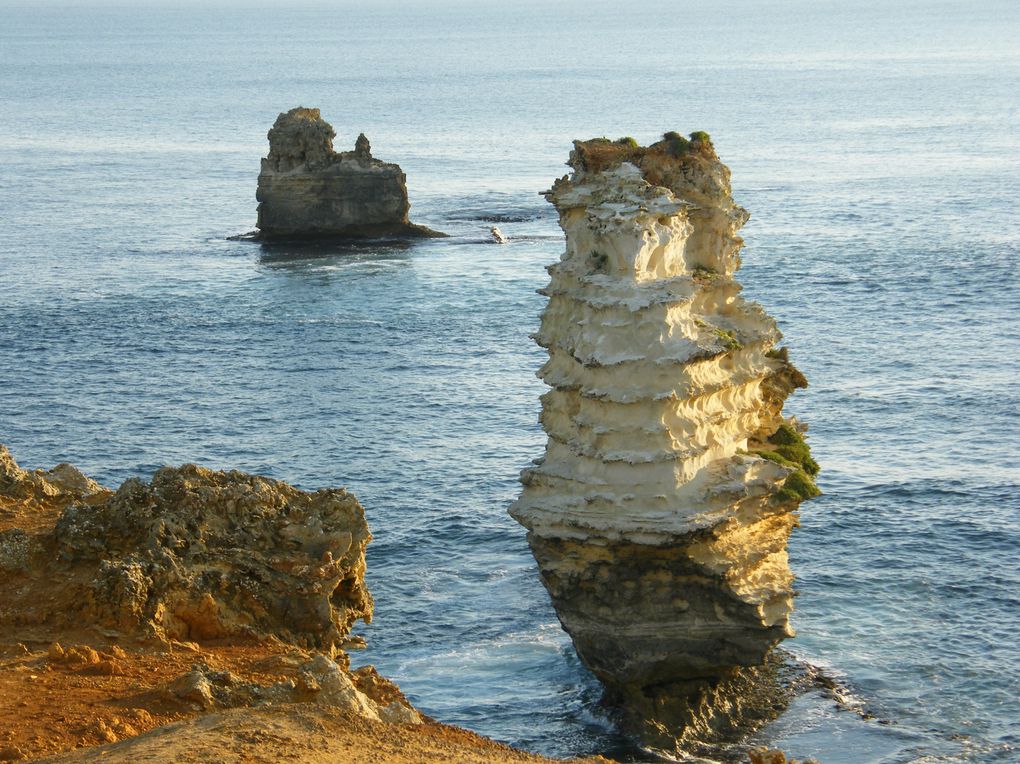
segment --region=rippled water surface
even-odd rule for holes
[[[848,707],[809,692],[757,740],[833,762],[1020,762],[1020,459],[1018,449],[1020,186],[1020,10],[1015,2],[723,2],[684,7],[647,3],[387,3],[298,9],[207,4],[134,8],[0,2],[0,439],[30,468],[69,460],[109,484],[185,460],[260,472],[306,487],[347,484],[364,502],[375,537],[369,551],[369,580],[378,605],[363,661],[372,661],[431,715],[548,755],[627,751],[598,710],[598,687],[580,666],[547,601],[521,530],[506,514],[519,470],[542,451],[536,371],[544,355],[532,342],[548,265],[563,249],[555,217],[537,193],[560,174],[573,137],[632,135],[645,143],[667,130],[708,130],[734,175],[734,196],[751,211],[741,281],[779,319],[794,359],[813,384],[787,405],[810,426],[825,495],[805,506],[790,549],[801,592],[791,650],[844,685]],[[276,113],[299,104],[321,107],[344,149],[364,130],[377,156],[400,163],[408,174],[415,219],[454,235],[413,245],[297,250],[226,240],[253,227],[255,178]],[[506,247],[485,243],[491,218],[513,239]]]

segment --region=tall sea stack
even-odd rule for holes
[[[731,199],[729,169],[719,161],[708,135],[667,133],[662,141],[642,148],[631,139],[577,141],[570,157],[571,174],[556,181],[546,196],[558,209],[567,251],[549,270],[548,302],[535,340],[550,353],[538,375],[553,389],[543,395],[541,421],[549,437],[544,456],[522,474],[523,492],[509,511],[528,531],[528,540],[561,622],[583,661],[605,685],[607,700],[621,709],[626,726],[649,740],[709,741],[739,733],[770,714],[768,655],[775,645],[792,634],[788,621],[794,595],[786,548],[800,502],[817,494],[813,478],[818,469],[803,438],[803,427],[781,413],[785,398],[807,381],[789,362],[777,326],[758,304],[743,299],[734,276],[743,242],[737,233],[749,215]]]
[[[268,133],[270,149],[267,157],[263,158],[258,183],[258,227],[263,238],[304,238],[431,237],[444,235],[425,227],[410,223],[406,176],[398,165],[381,161],[372,156],[368,139],[362,134],[356,139],[354,151],[335,152],[332,141],[337,136],[331,125],[321,118],[319,109],[298,107],[280,115]]]

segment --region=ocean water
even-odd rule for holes
[[[790,652],[836,681],[839,696],[811,690],[754,740],[829,763],[1020,762],[1020,305],[1017,263],[1020,252],[1020,5],[1010,0],[716,2],[696,4],[577,2],[254,3],[110,4],[0,1],[0,438],[28,468],[71,461],[108,485],[182,461],[259,472],[309,488],[345,484],[363,500],[373,532],[368,578],[378,606],[358,663],[373,662],[429,714],[531,750],[561,756],[597,752],[645,758],[615,735],[598,705],[599,687],[580,665],[548,602],[520,528],[506,514],[520,470],[542,451],[536,371],[544,355],[529,339],[544,301],[535,293],[564,246],[553,211],[538,194],[561,174],[573,137],[629,135],[648,143],[667,130],[708,130],[733,173],[734,196],[751,211],[741,282],[780,322],[795,361],[812,383],[786,406],[809,425],[825,495],[805,505],[789,549],[800,592]],[[280,110],[318,105],[347,149],[364,130],[377,156],[400,163],[408,175],[413,219],[453,235],[404,247],[371,245],[300,250],[227,240],[255,225],[255,183],[268,129]],[[513,239],[501,248],[485,241],[493,220]]]

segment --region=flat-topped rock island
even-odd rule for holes
[[[280,114],[268,134],[270,147],[268,155],[262,159],[257,191],[259,239],[320,239],[411,238],[441,237],[446,234],[410,222],[406,177],[399,165],[373,158],[369,141],[363,133],[358,136],[353,151],[337,152],[333,150],[334,128],[321,118],[319,109],[299,107]]]

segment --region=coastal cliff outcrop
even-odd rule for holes
[[[607,701],[623,710],[624,725],[647,739],[692,743],[740,733],[772,713],[770,650],[792,632],[788,621],[794,595],[786,548],[800,502],[818,493],[812,478],[817,471],[798,423],[782,414],[783,400],[806,380],[789,362],[777,326],[759,305],[742,299],[735,277],[742,241],[736,233],[749,216],[731,197],[729,170],[719,160],[706,133],[668,134],[658,143],[641,148],[632,139],[577,141],[570,158],[571,174],[556,181],[546,196],[558,210],[567,250],[549,270],[548,301],[535,339],[550,355],[538,374],[552,389],[542,396],[541,422],[549,438],[544,456],[522,474],[523,492],[509,511],[528,531],[528,540],[561,622],[581,658],[605,686]]]
[[[20,472],[5,450],[0,453],[7,495],[40,496],[60,510],[49,530],[32,534],[19,527],[0,530],[0,567],[14,596],[0,615],[0,627],[16,627],[24,640],[39,632],[85,624],[99,632],[168,641],[271,636],[289,644],[335,653],[357,619],[371,620],[373,602],[364,584],[365,546],[371,538],[361,505],[342,488],[306,493],[278,481],[238,472],[216,472],[192,465],[158,470],[150,483],[129,479],[115,492],[106,491],[76,471],[73,480],[56,483],[52,474]],[[69,474],[73,468],[64,466],[54,473]]]
[[[301,238],[434,237],[442,234],[409,221],[409,205],[405,174],[397,164],[387,163],[372,157],[369,140],[360,134],[352,152],[335,152],[332,145],[336,134],[331,125],[322,119],[318,109],[298,107],[280,115],[268,133],[269,155],[262,159],[257,191],[258,209],[258,227],[262,238]]]
[[[377,723],[421,724],[422,719],[395,687],[368,666],[351,673],[344,648],[364,645],[348,635],[356,619],[370,621],[374,604],[364,582],[366,545],[371,538],[362,506],[343,488],[305,492],[273,479],[236,472],[218,472],[191,465],[158,469],[150,482],[129,479],[116,491],[108,490],[66,463],[51,470],[25,471],[0,445],[0,657],[13,653],[13,660],[0,660],[0,714],[8,723],[6,734],[13,750],[43,752],[63,731],[85,742],[110,743],[160,723],[241,706],[316,703]],[[124,718],[121,697],[103,707],[90,685],[104,682],[141,705]],[[61,712],[46,741],[12,733],[54,711]],[[78,700],[88,715],[68,730]],[[138,700],[139,690],[148,690],[148,700]],[[57,700],[49,685],[62,687]],[[92,677],[86,685],[74,678]]]
[[[364,584],[366,543],[371,539],[362,505],[343,488],[304,492],[279,481],[235,471],[219,472],[191,465],[158,469],[150,482],[131,478],[112,492],[65,463],[51,470],[24,471],[0,444],[0,727],[0,761],[105,762],[169,761],[196,764],[212,761],[320,764],[451,762],[462,764],[551,761],[436,721],[418,712],[396,686],[367,664],[352,671],[346,650],[366,647],[363,639],[349,635],[354,620],[371,618],[373,602]],[[584,764],[609,764],[597,756]]]

